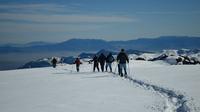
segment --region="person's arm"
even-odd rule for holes
[[[117,60],[118,62],[119,58],[119,55],[118,53],[116,61]]]
[[[88,62],[93,62],[95,60],[93,59]]]

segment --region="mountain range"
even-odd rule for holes
[[[118,50],[121,48],[127,49],[131,49],[147,51],[160,51],[164,49],[183,49],[181,48],[190,49],[199,49],[200,47],[200,37],[177,36],[161,36],[163,37],[153,38],[143,38],[134,40],[120,41],[107,41],[99,39],[71,39],[63,42],[57,43],[37,42],[33,42],[26,44],[20,44],[22,45],[16,44],[9,44],[0,46],[0,53],[20,52],[44,52],[63,51],[97,51],[103,49],[114,50]]]
[[[154,61],[161,60],[166,62],[169,64],[175,65],[179,62],[181,62],[183,64],[200,64],[200,50],[198,49],[189,49],[171,50],[164,50],[163,52],[159,53],[148,52],[142,51],[128,49],[126,52],[129,56],[130,59],[148,61]],[[33,68],[46,67],[52,66],[51,63],[52,57],[45,57],[47,58],[43,58],[28,62],[26,64],[22,65],[20,65],[19,69],[29,68]],[[113,55],[117,56],[118,52],[110,51],[103,49],[95,53],[84,53],[84,52],[78,55],[79,58],[86,62],[88,62],[92,59],[94,55],[101,56],[99,55],[103,53],[106,57],[110,53],[114,54]],[[58,63],[72,64],[75,62],[76,58],[75,56],[69,56],[67,57],[56,57],[56,58],[58,61]]]

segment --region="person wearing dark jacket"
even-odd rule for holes
[[[102,72],[104,72],[104,67],[106,59],[106,57],[102,52],[98,59],[99,60]]]
[[[96,67],[99,72],[99,67],[98,58],[96,54],[95,56],[94,56],[92,61],[94,62],[93,71],[94,73],[95,71]]]
[[[79,72],[80,63],[81,65],[82,63],[79,58],[76,58],[75,62],[74,62],[76,65],[77,72]]]
[[[108,53],[110,54],[106,57],[106,72],[108,67],[110,68],[110,72],[112,72],[112,63],[114,60],[114,56],[113,58],[112,53]]]
[[[53,68],[56,68],[57,61],[55,57],[54,57],[51,62],[53,66]]]
[[[120,72],[120,76],[123,76],[123,74],[122,70],[124,70],[124,77],[128,76],[127,75],[126,67],[126,63],[129,63],[129,60],[127,55],[124,50],[125,49],[121,49],[121,52],[119,53],[117,57],[117,61],[119,64],[120,71],[118,72]]]

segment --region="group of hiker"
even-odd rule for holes
[[[113,73],[112,64],[115,60],[116,60],[118,64],[117,67],[118,65],[118,72],[120,76],[122,76],[126,77],[127,75],[127,68],[126,64],[129,63],[129,59],[127,54],[126,54],[124,49],[121,49],[121,50],[117,56],[117,58],[115,59],[112,54],[113,53],[109,53],[106,57],[102,52],[98,57],[98,55],[94,55],[93,59],[89,61],[92,62],[93,62],[93,71],[94,73],[97,68],[98,72],[100,71],[99,67],[99,63],[100,65],[101,71],[104,72],[104,67],[106,72],[107,72],[109,67],[111,73],[112,71]],[[76,68],[77,72],[79,72],[80,64],[82,64],[82,61],[81,63],[80,58],[76,58],[76,61],[75,59],[74,64],[76,64]],[[57,60],[54,58],[53,57],[52,61],[51,61],[54,68],[56,67]]]
[[[92,58],[94,59],[90,61],[93,62],[94,62],[93,71],[94,73],[95,71],[96,67],[98,71],[100,71],[99,68],[99,64],[100,62],[101,71],[104,72],[104,67],[106,67],[106,68],[106,72],[109,66],[110,72],[112,72],[112,61],[113,63],[115,59],[114,58],[112,55],[112,53],[109,53],[107,57],[102,53],[101,53],[99,57],[96,55]],[[106,62],[106,66],[105,65]]]

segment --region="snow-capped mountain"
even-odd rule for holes
[[[47,67],[52,66],[51,62],[53,58],[53,57],[49,58],[44,58],[33,61],[31,61],[27,63],[20,67],[19,68],[19,69],[30,68],[34,68]],[[72,56],[68,56],[70,57],[55,57],[58,62],[56,63],[58,63],[73,64],[76,58]]]
[[[200,64],[200,52],[196,52],[199,50],[185,50],[181,49],[182,50],[163,50],[163,52],[159,53],[153,53],[141,51],[133,50],[127,50],[127,51],[129,55],[129,59],[137,60],[150,61],[154,61],[161,60],[168,63],[172,65],[183,64]],[[52,57],[50,58],[45,58],[39,59],[35,61],[31,61],[27,63],[20,67],[18,68],[34,68],[43,67],[47,67],[51,66],[51,61]],[[116,59],[117,52],[112,51],[103,49],[104,50],[101,50],[96,53],[85,53],[81,53],[78,57],[84,60],[85,58],[91,60],[95,54],[99,55],[98,56],[102,53],[106,56],[110,53],[112,53]],[[60,63],[73,64],[76,58],[77,57],[70,56],[68,57],[57,57],[58,63]]]
[[[174,65],[179,64],[200,64],[200,59],[199,55],[200,51],[199,53],[200,50],[194,49],[196,50],[191,50],[187,49],[187,50],[182,49],[180,50],[162,50],[164,51],[153,58],[149,59],[149,61],[163,60],[166,61],[166,62]]]

